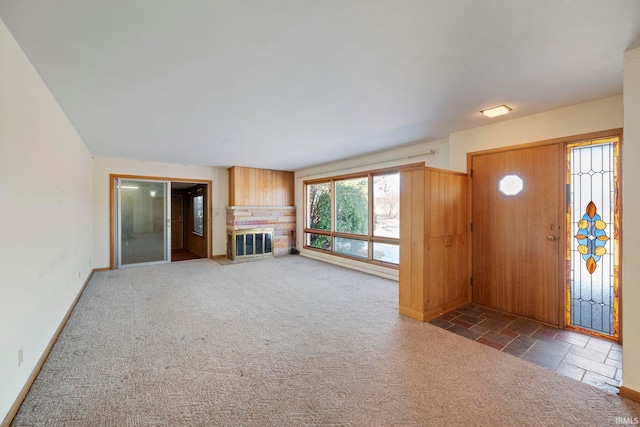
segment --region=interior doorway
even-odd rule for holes
[[[208,203],[208,185],[203,183],[185,182],[172,182],[171,189],[172,231],[171,258],[172,262],[198,259],[207,257],[208,237],[208,213],[206,207]]]

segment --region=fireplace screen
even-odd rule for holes
[[[227,249],[227,257],[232,260],[247,258],[268,256],[272,256],[273,252],[273,229],[266,229],[261,229],[233,230],[228,230]]]

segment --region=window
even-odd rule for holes
[[[399,194],[400,186],[398,173],[374,176],[373,181],[374,219],[374,236],[399,238]]]
[[[367,235],[368,227],[368,178],[359,178],[335,181],[336,195],[336,231],[344,233]]]
[[[614,137],[597,140],[584,141],[567,145],[567,219],[569,250],[567,257],[569,264],[569,272],[567,280],[566,324],[594,333],[615,337],[619,335],[619,208],[619,168],[620,154],[619,139]]]
[[[373,259],[378,261],[391,263],[395,264],[399,264],[399,245],[397,244],[380,243],[374,242],[373,245]]]
[[[306,225],[309,229],[329,232],[331,229],[331,183],[328,182],[324,183],[312,184],[307,186],[306,198],[307,214]],[[331,244],[331,238],[330,233],[324,234],[312,233],[308,233],[307,236],[306,246],[314,247],[319,249],[330,250]]]
[[[204,215],[203,196],[199,195],[193,197],[193,233],[202,236],[203,234],[204,223],[203,220]]]
[[[515,175],[505,175],[499,182],[499,190],[505,195],[509,196],[513,196],[519,194],[523,190],[524,186],[524,182],[519,176]]]
[[[305,247],[372,262],[399,265],[399,174],[395,171],[377,171],[354,176],[329,178],[319,181],[305,183]]]
[[[366,259],[368,258],[368,241],[364,240],[344,238],[345,237],[335,237],[335,252],[338,253]]]

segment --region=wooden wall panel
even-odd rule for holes
[[[432,232],[432,237],[441,236],[448,236],[466,233],[467,201],[466,196],[467,176],[463,174],[441,172],[439,171],[431,171],[431,198],[433,201],[433,209],[431,210],[430,225]]]
[[[279,204],[279,197],[277,197],[280,192],[279,188],[277,185],[277,180],[275,184],[273,178],[274,178],[275,172],[271,170],[263,170],[264,189],[274,188],[278,189],[274,193],[270,195],[273,200],[270,200],[269,197],[265,197],[264,203],[272,203]]]
[[[445,212],[446,210],[443,204],[443,200],[446,193],[444,187],[445,183],[442,174],[435,172],[428,172],[428,174],[433,174],[433,178],[431,182],[430,193],[430,197],[434,202],[434,209],[430,212],[430,216],[425,219],[429,222],[430,227],[433,231],[433,237],[443,236],[447,234],[445,227],[446,216]]]
[[[236,193],[240,195],[240,200],[242,205],[253,205],[250,195],[255,192],[255,182],[252,182],[251,169],[249,168],[245,168],[240,172],[243,176],[243,186],[238,186],[236,189]]]
[[[400,206],[400,252],[399,309],[400,313],[419,320],[427,321],[466,302],[468,273],[466,237],[467,217],[467,175],[421,167],[401,171]]]
[[[237,175],[236,173],[232,173],[231,168],[228,172],[228,184],[229,186],[228,191],[229,203],[231,203],[231,201],[235,201],[236,199],[235,189],[237,184]]]
[[[430,196],[432,185],[432,172],[423,168],[424,184],[419,190],[422,194],[423,206],[423,210],[416,216],[415,221],[420,221],[421,226],[414,237],[414,245],[421,246],[420,256],[414,257],[413,262],[420,262],[422,265],[422,274],[420,277],[422,285],[422,299],[421,304],[423,316],[422,320],[428,320],[424,318],[429,297],[428,292],[428,287],[430,271],[432,267],[432,260],[429,260],[428,248],[427,243],[433,234],[433,231],[428,220],[431,216],[434,208],[437,204]],[[414,197],[418,197],[417,193]]]
[[[260,206],[265,206],[265,194],[266,188],[264,180],[264,169],[255,169],[251,168],[251,174],[252,190],[249,197],[252,199],[251,205]]]
[[[447,260],[449,277],[449,283],[445,288],[445,298],[448,304],[461,305],[467,301],[468,277],[466,264],[468,248],[466,243],[467,239],[466,233],[450,236],[449,245],[449,251]]]
[[[465,235],[451,235],[453,236],[437,237],[429,239],[427,255],[432,264],[432,268],[429,268],[429,275],[425,293],[427,300],[425,307],[425,318],[430,319],[466,302],[466,288],[467,284],[466,263],[467,249]],[[464,260],[464,266],[460,263]]]
[[[412,175],[410,171],[400,172],[400,204],[402,208],[400,211],[400,235],[399,274],[399,302],[400,312],[403,313],[404,307],[411,308],[411,261],[412,251],[411,238],[413,225],[411,220],[412,218],[411,214],[413,207],[411,195],[413,191]]]
[[[295,179],[293,173],[289,173],[287,174],[282,174],[283,180],[286,183],[281,187],[289,190],[285,192],[283,190],[283,195],[284,205],[295,205],[295,200],[294,187]]]
[[[446,303],[446,288],[442,285],[446,284],[451,268],[447,263],[448,243],[450,238],[446,237],[435,237],[428,240],[428,247],[427,256],[430,261],[436,263],[437,267],[428,269],[428,275],[427,282],[429,291],[426,294],[425,311],[432,312],[438,309]]]
[[[422,286],[415,286],[416,282],[422,282],[424,275],[424,187],[424,170],[419,169],[400,171],[400,225],[401,229],[400,236],[399,304],[400,313],[418,319],[422,316],[424,301],[424,290]]]
[[[234,166],[229,169],[229,206],[294,206],[294,172],[269,170]]]

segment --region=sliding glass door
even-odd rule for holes
[[[170,225],[169,195],[169,182],[163,181],[141,180],[118,178],[116,182],[117,191],[116,198],[116,261],[118,267],[146,263],[154,263],[169,262],[170,235],[168,229]]]

